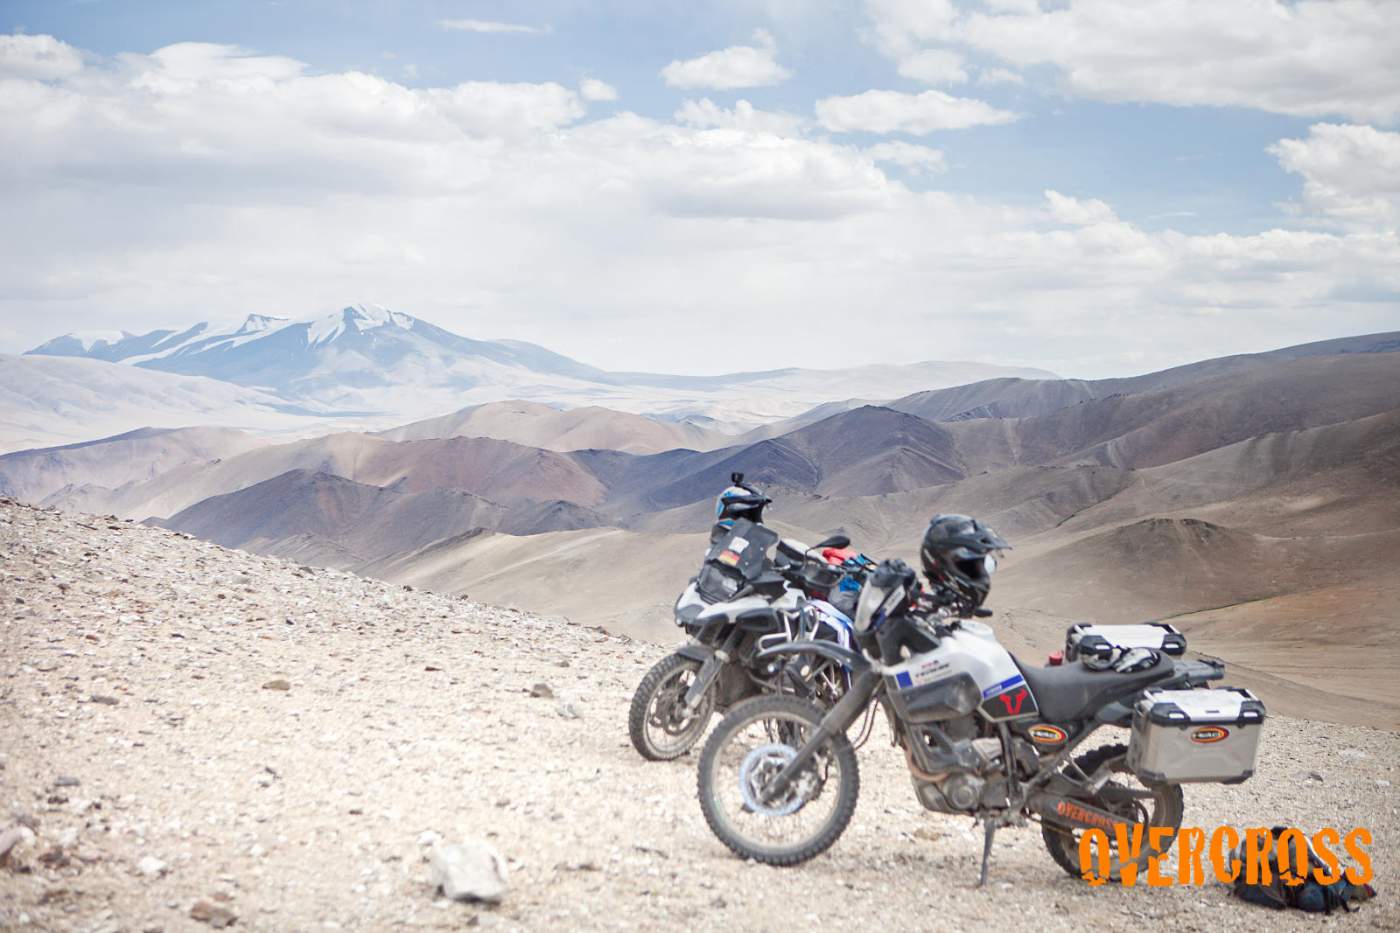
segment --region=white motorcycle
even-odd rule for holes
[[[1186,644],[1170,626],[1101,626],[1088,639],[1082,627],[1070,630],[1076,655],[1118,658],[1119,665],[1073,663],[1042,667],[1023,664],[1002,647],[989,627],[973,619],[951,618],[925,600],[908,565],[886,561],[865,583],[855,615],[859,654],[829,643],[804,648],[839,662],[852,672],[852,686],[830,710],[793,696],[766,696],[736,706],[707,740],[699,764],[699,797],[706,820],[719,839],[740,856],[775,865],[792,865],[813,858],[836,842],[854,813],[858,794],[857,758],[846,731],[877,703],[885,712],[894,744],[903,749],[917,799],[931,811],[972,816],[983,823],[985,838],[980,884],[986,880],[993,833],[1000,827],[1038,821],[1048,853],[1067,872],[1079,878],[1078,840],[1087,829],[1104,829],[1112,845],[1111,872],[1116,879],[1128,860],[1142,866],[1155,851],[1145,842],[1138,853],[1117,852],[1117,826],[1148,840],[1148,827],[1179,827],[1183,811],[1182,783],[1196,781],[1239,783],[1251,775],[1265,707],[1245,689],[1201,689],[1224,675],[1221,662],[1176,660],[1169,653]],[[1129,740],[1075,755],[1075,750],[1104,725],[1130,728]],[[795,648],[781,644],[758,657],[781,657]]]
[[[801,696],[825,708],[840,698],[850,684],[849,674],[838,660],[805,649],[819,643],[850,650],[853,621],[827,600],[809,598],[809,594],[825,594],[836,587],[847,571],[832,567],[818,556],[820,549],[847,547],[849,540],[839,535],[812,547],[779,536],[767,527],[741,520],[714,541],[696,578],[692,579],[675,605],[675,620],[690,636],[686,642],[650,669],[636,689],[629,711],[629,734],[638,753],[650,760],[671,760],[685,754],[702,736],[714,712],[724,712],[744,699],[773,692]],[[776,559],[767,556],[776,544]]]

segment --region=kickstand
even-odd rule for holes
[[[983,820],[984,832],[984,840],[983,853],[978,887],[984,887],[987,882],[989,867],[989,862],[992,850],[993,840],[997,825],[994,819],[988,818]]]

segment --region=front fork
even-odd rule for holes
[[[833,737],[846,731],[864,711],[881,682],[881,674],[868,666],[858,674],[850,690],[826,714],[808,739],[786,765],[762,790],[760,798],[763,803],[769,803],[783,794],[796,776],[812,760],[823,745]]]
[[[740,628],[736,625],[719,648],[715,649],[706,657],[696,678],[687,691],[683,699],[684,710],[687,715],[692,714],[698,709],[705,695],[710,691],[725,665],[729,663],[742,635]]]

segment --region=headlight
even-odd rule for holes
[[[997,569],[997,559],[992,555],[989,554],[984,557],[984,563],[985,571],[989,576]]]

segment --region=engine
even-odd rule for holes
[[[908,755],[915,791],[922,804],[930,810],[949,813],[971,813],[984,808],[1001,808],[1007,805],[1007,783],[1002,761],[1002,748],[999,738],[977,736],[977,722],[971,717],[963,717],[934,726],[926,726],[911,730]],[[1027,776],[1035,771],[1038,755],[1030,744],[1019,738],[1012,738],[1018,773]]]

